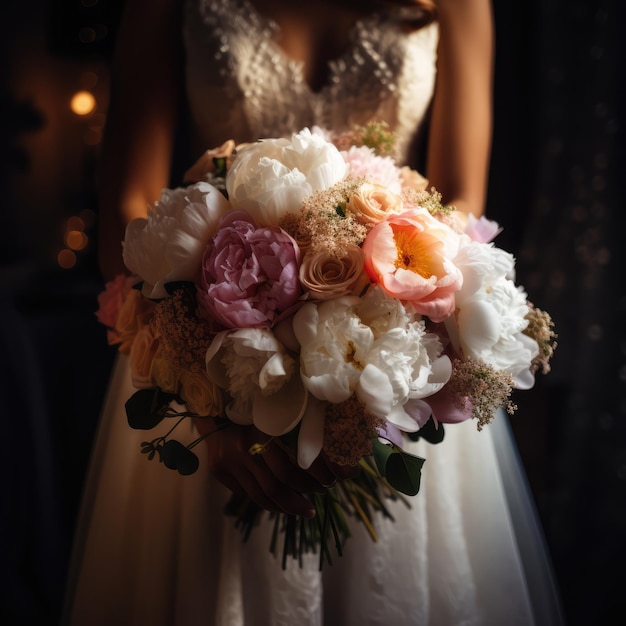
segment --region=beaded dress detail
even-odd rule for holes
[[[399,22],[391,16],[374,15],[357,21],[350,31],[351,46],[340,56],[328,63],[328,79],[319,91],[313,91],[304,78],[302,64],[288,57],[280,46],[280,29],[275,22],[262,16],[247,0],[191,0],[187,5],[185,17],[186,79],[187,93],[192,116],[196,148],[202,150],[215,147],[230,137],[240,142],[266,137],[284,136],[313,125],[342,132],[371,121],[385,120],[398,135],[399,156],[404,160],[429,104],[434,86],[437,30],[434,25],[409,34],[402,32]]]

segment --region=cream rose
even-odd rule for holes
[[[221,146],[205,151],[197,161],[184,173],[184,182],[197,182],[205,180],[208,176],[216,170],[216,160],[225,159],[227,169],[230,165],[231,159],[236,146],[235,142],[231,139],[224,142]]]
[[[139,291],[134,289],[129,292],[120,309],[115,326],[115,330],[119,338],[119,351],[124,354],[129,354],[134,340],[139,330],[148,323],[152,317],[154,309],[154,303],[144,298]]]
[[[411,190],[419,192],[426,190],[429,184],[429,180],[417,171],[407,166],[403,166],[399,171],[403,190]]]
[[[378,223],[390,214],[397,214],[403,210],[403,202],[401,197],[391,191],[385,186],[375,183],[364,183],[350,198],[347,204],[347,210],[354,215],[359,222],[373,225]]]
[[[151,367],[158,348],[158,340],[155,336],[151,325],[144,325],[137,333],[130,349],[130,366],[132,382],[135,387],[140,388],[146,388],[154,386],[154,382],[151,376]]]
[[[180,394],[189,410],[201,416],[213,416],[220,415],[223,410],[223,403],[222,394],[218,386],[212,381],[207,376],[203,371],[196,372],[186,369],[180,371],[178,379],[180,384]]]
[[[179,393],[180,387],[178,379],[180,368],[171,361],[162,357],[159,350],[152,362],[151,371],[151,377],[155,385],[159,387],[163,392],[176,394]]]
[[[351,294],[354,286],[362,275],[364,266],[364,257],[360,248],[356,245],[348,247],[340,257],[324,251],[316,253],[310,252],[305,255],[301,264],[299,272],[300,282],[311,298],[317,300],[326,300]]]

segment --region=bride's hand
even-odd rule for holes
[[[312,517],[315,511],[310,501],[304,494],[318,492],[335,483],[338,478],[344,478],[354,475],[358,470],[354,468],[340,468],[327,463],[321,455],[307,471],[299,467],[293,457],[279,442],[261,432],[253,426],[241,426],[230,423],[227,427],[211,433],[204,440],[208,448],[208,461],[210,470],[215,478],[235,493],[244,493],[260,507],[270,511],[278,511],[305,517]],[[255,454],[250,453],[251,448],[260,443],[263,451]],[[198,426],[202,433],[206,427],[199,419]]]

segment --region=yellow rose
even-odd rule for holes
[[[208,378],[206,374],[202,371],[195,372],[187,369],[182,369],[179,374],[180,394],[189,410],[203,416],[215,416],[223,414],[223,401],[222,392],[220,388]]]
[[[355,217],[360,222],[366,224],[376,224],[389,215],[393,213],[400,213],[403,209],[403,202],[401,197],[391,191],[385,186],[375,183],[364,183],[350,198],[347,204],[347,208]]]

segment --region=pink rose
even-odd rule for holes
[[[398,215],[391,215],[372,228],[362,246],[365,256],[365,269],[372,280],[380,285],[389,296],[412,304],[418,313],[428,316],[433,322],[441,322],[453,313],[455,306],[455,293],[462,286],[463,276],[454,263],[459,244],[459,236],[448,227],[431,216],[427,210],[413,208]]]
[[[293,306],[301,294],[299,279],[299,249],[292,237],[278,227],[257,227],[253,219],[245,212],[235,211],[224,216],[220,222],[217,233],[209,243],[203,256],[198,297],[199,306],[212,318],[227,328],[270,327],[278,320],[281,314]]]
[[[98,308],[95,314],[98,321],[110,329],[114,328],[120,311],[125,299],[132,288],[137,279],[124,274],[118,274],[113,280],[109,281],[105,284],[105,289],[97,296]]]

